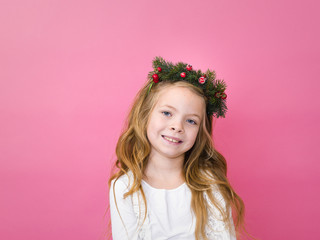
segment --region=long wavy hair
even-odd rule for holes
[[[183,170],[185,180],[192,193],[191,207],[196,218],[195,235],[196,240],[204,239],[207,240],[205,233],[205,228],[208,222],[208,202],[205,198],[204,193],[205,192],[210,202],[219,210],[228,230],[232,234],[236,234],[237,238],[245,232],[247,235],[251,236],[246,230],[244,224],[244,216],[245,208],[242,200],[233,189],[227,178],[227,164],[225,159],[214,147],[212,136],[212,126],[213,116],[205,115],[200,125],[198,134],[194,145],[185,155]],[[143,203],[147,210],[146,198],[141,184],[148,161],[148,158],[151,150],[151,146],[147,136],[147,128],[150,114],[155,106],[158,99],[160,90],[173,86],[184,87],[190,90],[204,99],[207,104],[207,100],[201,89],[185,81],[178,81],[174,82],[161,82],[153,85],[149,93],[149,82],[146,83],[136,96],[129,114],[126,121],[125,127],[117,143],[116,150],[116,154],[117,158],[114,169],[115,171],[110,178],[108,183],[110,188],[112,180],[116,181],[122,176],[131,171],[133,178],[129,191],[124,194],[124,198],[134,194],[135,192],[140,191],[143,199]],[[212,192],[212,186],[217,186],[225,201],[225,205],[222,205]],[[231,220],[233,220],[236,232],[234,233]],[[227,211],[231,208],[231,212]],[[146,210],[144,218],[146,217]]]

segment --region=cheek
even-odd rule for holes
[[[151,133],[154,131],[155,127],[152,121],[151,120],[147,126],[147,135],[153,134]]]
[[[194,143],[197,137],[199,130],[199,128],[196,128],[198,129],[193,129],[195,130],[191,131],[189,137],[190,137],[190,141],[191,139],[193,143]]]
[[[155,117],[151,117],[150,120],[148,128],[149,130],[155,132],[153,131],[162,130],[165,126],[165,122],[158,116],[153,116]]]
[[[147,136],[149,137],[153,137],[157,135],[159,131],[160,129],[161,131],[161,126],[159,126],[159,121],[155,121],[157,120],[151,118],[149,123],[147,127]]]

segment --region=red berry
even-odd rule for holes
[[[221,95],[221,99],[226,99],[227,97],[226,93],[222,93]]]
[[[187,77],[186,76],[186,73],[184,72],[183,72],[179,75],[183,78]]]
[[[153,74],[153,76],[152,77],[154,82],[157,83],[159,82],[159,78],[158,74]]]
[[[189,71],[193,70],[192,69],[192,66],[191,65],[187,65],[186,69]]]
[[[217,92],[215,95],[215,97],[220,98],[220,92]]]
[[[161,69],[163,68],[159,67],[157,68],[158,72],[161,72],[163,70]]]
[[[206,82],[206,78],[203,76],[198,79],[198,80],[200,84],[204,84]]]

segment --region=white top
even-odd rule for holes
[[[168,190],[164,189],[157,189],[142,180],[142,187],[146,196],[148,216],[148,229],[151,231],[151,240],[182,240],[195,240],[195,224],[196,220],[191,209],[191,191],[185,182],[177,188]],[[125,200],[122,195],[129,190],[129,182],[127,176],[123,175],[118,180],[115,185],[115,196],[120,216],[116,208],[113,191],[114,181],[113,179],[110,189],[110,208],[113,240],[140,240],[141,238],[137,230],[138,228],[137,214],[134,209],[132,198],[129,195]],[[210,239],[220,239],[224,240],[235,239],[235,237],[230,237],[229,233],[222,228],[223,232],[207,234]],[[221,227],[225,224],[219,224],[211,221],[210,225]]]

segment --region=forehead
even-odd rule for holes
[[[205,102],[203,98],[191,90],[186,87],[176,86],[169,86],[171,87],[167,87],[160,90],[157,103],[156,102],[156,107],[161,107],[167,105],[174,107],[174,108],[187,114],[196,114],[200,116],[202,116],[205,109]]]

